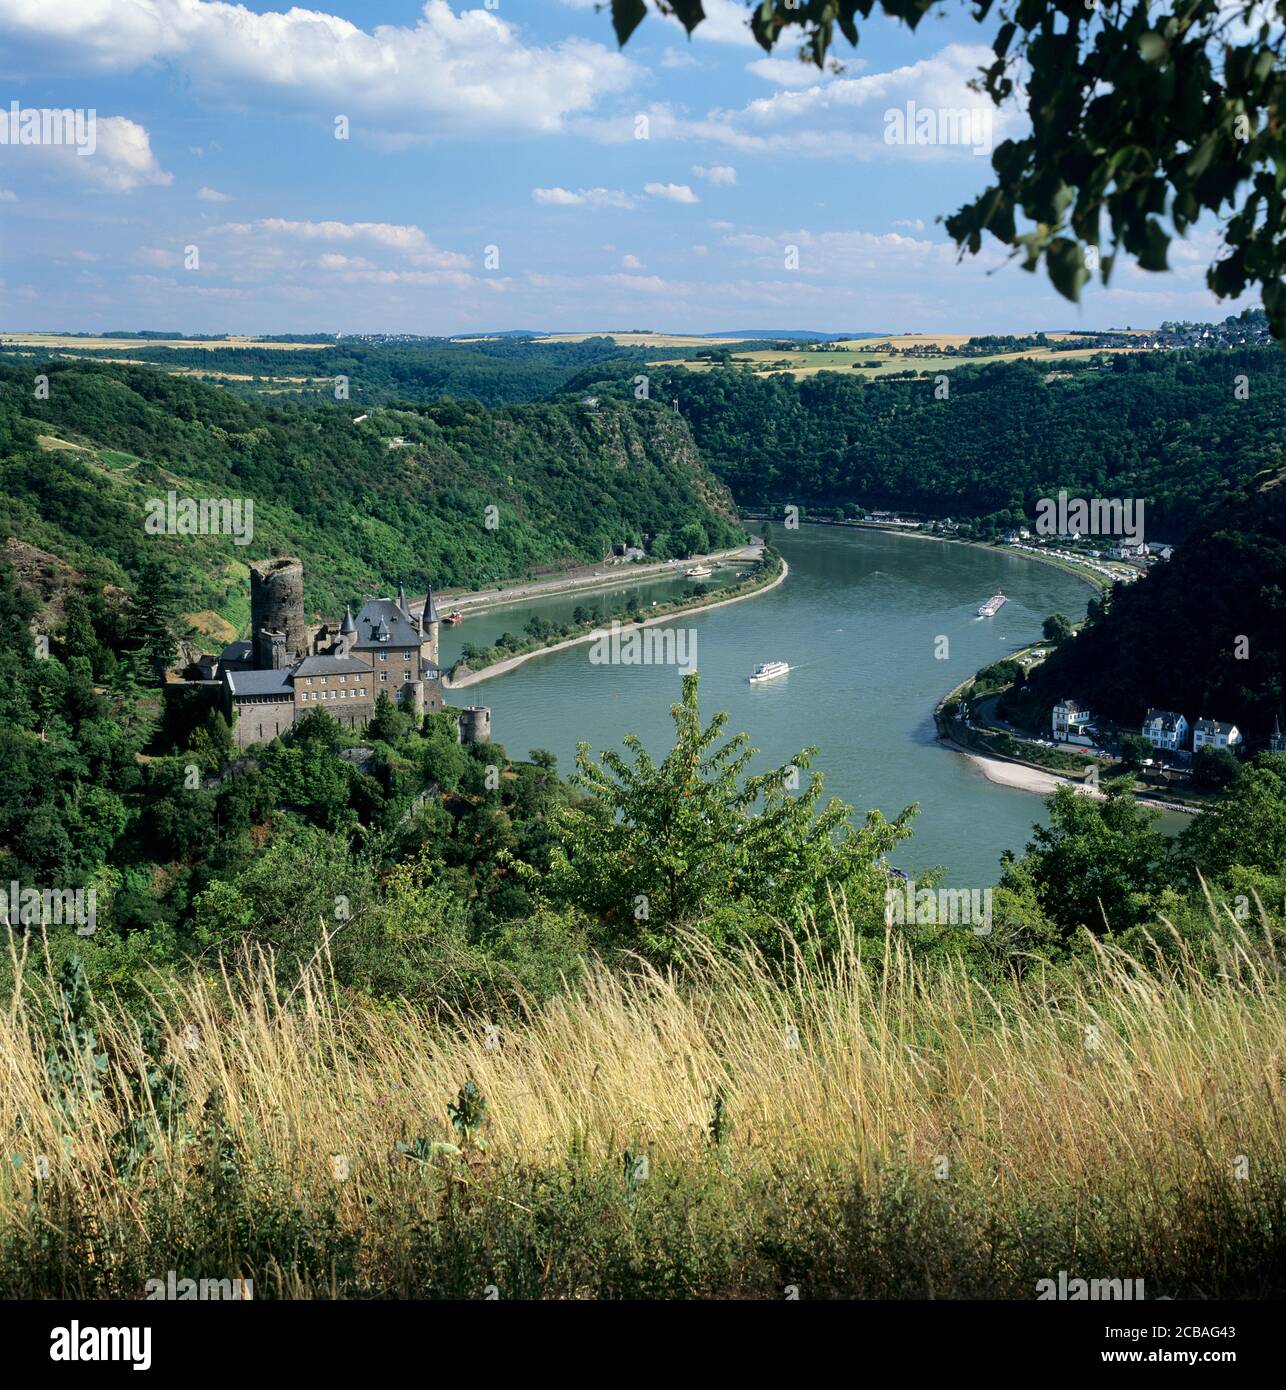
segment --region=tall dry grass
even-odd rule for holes
[[[110,1000],[94,1000],[93,1023],[105,1073],[85,1057],[79,1086],[62,1105],[45,1061],[63,1028],[36,963],[14,960],[22,983],[0,1018],[0,1150],[20,1160],[0,1163],[0,1248],[9,1251],[6,1283],[27,1292],[129,1292],[150,1267],[160,1274],[187,1255],[212,1275],[256,1274],[284,1293],[465,1291],[500,1260],[523,1289],[553,1293],[561,1259],[540,1243],[549,1224],[597,1231],[633,1272],[643,1258],[651,1291],[668,1242],[682,1244],[677,1292],[769,1292],[802,1264],[829,1292],[898,1292],[889,1284],[910,1243],[939,1242],[907,1292],[1020,1293],[1031,1271],[1091,1258],[1121,1277],[1176,1278],[1192,1293],[1228,1291],[1232,1258],[1255,1293],[1281,1276],[1286,1005],[1275,964],[1245,940],[1214,979],[1186,958],[1145,963],[1101,945],[1085,972],[1029,970],[1022,982],[988,988],[959,965],[921,965],[893,939],[866,956],[852,938],[830,965],[775,972],[751,952],[733,961],[709,953],[682,981],[642,966],[627,975],[592,966],[581,989],[510,1019],[448,1019],[342,998],[322,962],[286,990],[264,957],[237,970],[193,975],[153,999],[183,1096],[177,1113],[158,1112],[142,1079],[150,1068],[135,1019]],[[467,1079],[486,1100],[485,1152],[463,1143],[445,1115]],[[163,1135],[129,1177],[122,1172],[120,1131],[131,1118]],[[289,1208],[297,1224],[265,1252],[248,1236]],[[464,1148],[420,1163],[395,1149],[422,1136]],[[316,1219],[328,1231],[303,1274],[290,1256]],[[213,1244],[182,1223],[223,1202],[240,1203],[235,1219],[212,1209]],[[582,1268],[557,1287],[567,1294],[602,1291]],[[625,1152],[649,1159],[647,1182],[621,1176]],[[235,1166],[237,1193],[211,1187],[213,1166]],[[517,1269],[533,1239],[545,1269]],[[45,1261],[26,1286],[18,1269]],[[50,1176],[32,1179],[41,1154]]]

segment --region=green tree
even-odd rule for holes
[[[1073,623],[1061,613],[1055,613],[1044,620],[1042,626],[1042,635],[1045,641],[1057,644],[1067,639],[1073,633]]]
[[[1140,807],[1129,794],[1115,790],[1099,802],[1064,784],[1046,800],[1050,815],[1049,826],[1037,826],[1017,869],[1007,865],[1001,883],[1018,891],[1033,884],[1044,917],[1066,937],[1083,928],[1095,933],[1126,931],[1148,919],[1152,891],[1159,885],[1167,851],[1166,839],[1151,827],[1157,815]]]
[[[132,628],[133,646],[154,673],[159,674],[165,671],[173,660],[177,643],[176,639],[178,604],[175,583],[165,561],[153,553],[149,553],[142,563],[136,588]]]
[[[1223,788],[1235,785],[1241,773],[1241,766],[1236,757],[1230,750],[1206,745],[1196,750],[1192,764],[1193,777],[1197,784],[1209,788]]]
[[[853,826],[851,808],[836,800],[818,811],[823,785],[820,773],[809,773],[806,787],[794,794],[816,751],[805,748],[790,765],[752,776],[748,767],[755,753],[742,733],[723,740],[727,712],[701,723],[697,675],[685,676],[681,701],[672,707],[676,744],[659,764],[633,734],[624,741],[633,761],[609,750],[595,763],[586,744],[579,745],[572,783],[587,799],[564,808],[554,827],[558,838],[546,887],[554,898],[583,909],[607,927],[610,940],[664,960],[673,953],[677,926],[718,920],[721,909],[737,903],[799,932],[808,914],[827,915],[829,893],[845,897],[854,918],[870,930],[882,929],[884,873],[877,863],[910,831],[911,807],[890,823],[871,811],[861,827]]]

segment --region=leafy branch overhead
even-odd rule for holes
[[[1206,213],[1220,219],[1223,244],[1207,272],[1207,285],[1221,299],[1259,288],[1275,337],[1286,338],[1286,128],[1283,123],[1286,0],[1174,0],[1164,5],[1125,0],[975,0],[973,18],[994,27],[993,60],[972,84],[998,107],[1009,105],[1026,112],[1030,133],[998,144],[991,161],[996,181],[944,222],[962,253],[977,254],[987,232],[1009,247],[1030,272],[1042,264],[1057,291],[1074,302],[1096,269],[1105,285],[1122,250],[1146,270],[1166,270],[1169,245]],[[763,49],[797,37],[800,59],[823,67],[839,32],[853,46],[859,42],[858,23],[878,8],[912,27],[947,0],[764,0],[748,7],[748,23]],[[644,0],[612,0],[612,19],[622,45],[648,13]],[[657,11],[675,15],[691,33],[705,18],[700,0],[653,0]]]

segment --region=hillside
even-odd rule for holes
[[[1036,699],[1050,703],[1068,694],[1087,702],[1101,713],[1126,724],[1138,724],[1149,706],[1178,709],[1191,720],[1203,716],[1236,722],[1253,741],[1261,742],[1271,730],[1275,714],[1286,717],[1286,469],[1279,466],[1261,474],[1230,496],[1166,564],[1155,567],[1143,581],[1114,591],[1105,613],[1093,606],[1089,623],[1075,640],[1064,642],[1031,677],[1028,688]]]
[[[1277,461],[1286,447],[1286,355],[1273,347],[1118,357],[1105,370],[1072,363],[1052,374],[1045,363],[957,367],[949,374],[949,395],[937,400],[934,377],[866,382],[832,371],[805,378],[759,376],[737,369],[651,368],[653,399],[676,400],[709,464],[744,505],[785,503],[885,506],[978,521],[984,534],[1031,521],[1036,501],[1063,488],[1080,497],[1145,497],[1149,535],[1171,541],[1182,539],[1231,488]],[[590,369],[569,383],[569,389],[630,392],[635,366]]]
[[[161,552],[171,561],[185,610],[240,625],[245,621],[247,563],[278,550],[300,555],[305,562],[308,606],[330,613],[369,589],[481,583],[601,558],[613,544],[644,533],[679,533],[717,547],[740,539],[725,489],[704,469],[689,431],[671,409],[604,402],[597,410],[572,402],[512,406],[490,411],[475,403],[363,411],[350,405],[264,404],[147,368],[81,363],[47,364],[48,400],[33,399],[31,368],[0,364],[0,531],[61,559],[98,583],[131,587],[145,556]],[[172,490],[182,497],[253,501],[253,540],[242,546],[230,536],[147,535],[144,526],[147,504]]]

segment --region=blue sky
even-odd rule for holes
[[[1003,112],[956,143],[889,144],[890,112],[957,110],[982,103],[965,85],[984,58],[983,31],[961,12],[925,21],[916,34],[880,16],[866,24],[857,52],[842,44],[843,73],[820,76],[785,52],[768,59],[750,38],[738,0],[705,0],[709,19],[689,41],[675,21],[649,16],[622,53],[593,0],[456,0],[333,0],[315,9],[191,0],[0,0],[0,107],[92,108],[97,114],[92,155],[61,146],[0,144],[0,329],[461,333],[519,328],[553,331],[641,328],[696,332],[751,329],[987,332],[1154,324],[1166,318],[1218,318],[1257,300],[1220,305],[1204,288],[1204,269],[1218,247],[1213,224],[1173,247],[1168,275],[1120,266],[1109,291],[1095,284],[1074,307],[993,248],[960,264],[936,217],[953,211],[988,182],[986,143],[1022,130],[1021,117]],[[347,117],[348,139],[336,139],[336,118]]]

